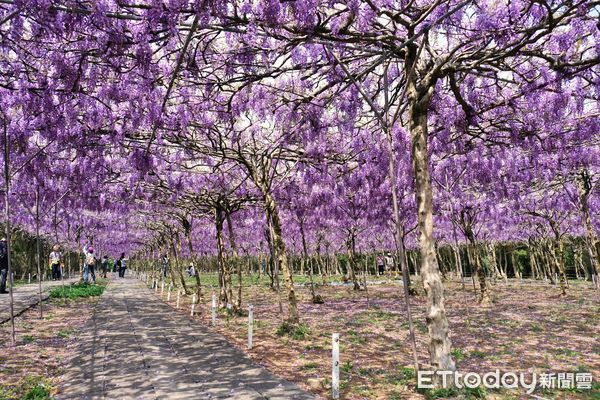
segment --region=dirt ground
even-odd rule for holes
[[[368,286],[368,292],[358,291],[346,286],[319,286],[316,291],[325,299],[325,304],[311,304],[308,288],[297,288],[302,326],[292,333],[277,335],[282,320],[276,294],[263,286],[244,287],[244,302],[254,305],[254,349],[247,351],[247,317],[220,313],[216,330],[266,368],[323,398],[330,397],[331,355],[331,333],[340,333],[342,399],[428,399],[437,396],[456,397],[456,393],[425,393],[416,391],[408,326],[401,286],[395,282]],[[558,288],[539,282],[510,281],[508,285],[499,282],[494,287],[494,305],[487,307],[477,306],[472,286],[467,284],[464,291],[460,282],[446,283],[446,305],[455,357],[459,371],[483,373],[497,369],[506,372],[589,372],[593,374],[593,390],[536,391],[533,396],[516,391],[459,393],[459,397],[502,399],[600,399],[600,292],[592,290],[589,282],[572,282],[567,298],[560,297]],[[37,387],[47,388],[50,394],[60,379],[61,370],[72,347],[77,345],[76,334],[90,317],[97,298],[71,300],[66,306],[59,298],[45,302],[44,318],[40,321],[38,308],[33,308],[16,319],[18,347],[10,347],[10,324],[0,325],[0,399],[20,399]],[[411,298],[420,364],[428,361],[425,318],[425,299],[421,288],[419,296]],[[210,292],[206,292],[198,305],[196,319],[205,325],[210,321]],[[182,298],[179,312],[189,314],[189,298]],[[174,307],[176,295],[172,295],[170,304]]]
[[[12,400],[28,398],[37,399],[46,398],[54,393],[54,389],[59,380],[64,364],[68,358],[71,348],[76,345],[76,336],[78,331],[92,315],[93,307],[98,298],[93,298],[72,300],[65,303],[60,299],[54,299],[44,302],[43,319],[39,319],[39,307],[33,307],[15,319],[17,346],[12,348],[10,323],[0,324],[0,393],[0,400]]]
[[[282,322],[276,294],[263,288],[245,288],[244,301],[254,305],[254,349],[247,351],[247,317],[233,317],[221,312],[216,330],[266,368],[327,399],[330,393],[331,359],[331,333],[340,333],[341,392],[344,399],[425,399],[443,395],[443,392],[416,392],[409,332],[401,286],[395,283],[368,286],[369,304],[366,291],[355,291],[345,286],[318,287],[317,291],[326,301],[321,305],[310,304],[309,289],[299,289],[299,310],[303,327],[295,334],[279,336],[276,331]],[[478,306],[471,282],[467,282],[464,291],[459,281],[446,283],[446,306],[453,346],[453,352],[459,371],[484,373],[498,369],[502,372],[530,373],[557,372],[588,372],[593,374],[594,388],[589,390],[536,391],[533,396],[517,391],[473,391],[457,394],[462,397],[499,399],[536,398],[581,399],[600,399],[600,306],[600,292],[592,290],[591,283],[573,281],[567,297],[560,297],[558,288],[541,282],[513,280],[508,283],[498,282],[494,287],[494,304],[488,307]],[[411,299],[416,331],[419,362],[425,364],[428,359],[424,293],[421,288],[419,296]],[[203,301],[197,318],[208,324],[210,318],[209,301]]]

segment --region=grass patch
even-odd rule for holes
[[[458,348],[454,348],[451,352],[452,355],[455,359],[458,362],[462,361],[465,357],[465,355],[462,349]]]
[[[65,286],[64,290],[60,287],[53,288],[50,292],[50,298],[67,298],[71,299],[83,297],[84,298],[98,296],[102,295],[105,288],[105,286],[101,284],[78,283],[69,287]]]
[[[20,380],[15,386],[5,386],[0,382],[0,399],[5,400],[47,400],[51,399],[50,395],[52,388],[50,381],[42,376],[33,375],[29,375]]]
[[[58,331],[57,336],[60,338],[67,338],[74,334],[75,332],[75,330],[71,328],[63,328]]]
[[[319,364],[315,362],[308,362],[300,367],[300,368],[302,371],[311,372],[315,372],[319,366]]]
[[[361,345],[366,344],[367,340],[363,337],[357,332],[353,330],[349,330],[347,333],[349,342],[356,345]]]
[[[289,336],[291,338],[295,340],[303,340],[307,338],[310,334],[310,329],[308,325],[304,323],[302,323],[295,325],[284,322],[277,328],[276,334],[281,337],[285,336]]]
[[[24,335],[23,337],[23,341],[27,343],[31,343],[35,341],[35,337],[32,335]]]

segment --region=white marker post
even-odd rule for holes
[[[216,326],[216,311],[217,303],[216,296],[213,292],[212,297],[212,326]]]
[[[189,315],[194,316],[195,305],[196,301],[196,294],[194,294],[192,300],[191,310],[191,314]]]
[[[172,286],[170,283],[169,285],[167,297],[167,302],[169,302],[170,301]]]
[[[155,290],[155,294],[159,293],[158,292],[158,282],[157,280],[153,281],[155,282],[154,286]]]
[[[149,277],[150,276],[146,275],[146,281],[145,279],[146,285],[148,285],[149,281]]]
[[[180,301],[180,291],[178,290],[177,294],[176,305],[176,309],[179,309]]]
[[[249,304],[248,309],[248,343],[247,345],[249,350],[251,350],[253,346],[253,306]]]
[[[164,291],[164,279],[161,284],[161,298],[162,298]]]
[[[332,336],[332,399],[339,399],[339,394],[340,396],[339,389],[339,334],[335,332]]]

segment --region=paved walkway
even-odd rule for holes
[[[34,283],[15,287],[13,291],[14,307],[14,313],[16,317],[31,307],[39,303],[39,288],[38,283]],[[9,294],[0,294],[0,324],[4,323],[10,320],[10,298]],[[42,299],[45,300],[49,297],[48,291],[53,287],[59,286],[63,283],[60,281],[44,281],[42,284]],[[65,279],[64,283],[68,285],[70,281]],[[75,282],[79,279],[77,278],[71,280],[71,281]]]
[[[312,395],[304,392],[296,386],[273,375],[253,363],[240,351],[229,344],[222,337],[174,310],[169,306],[157,300],[155,296],[138,281],[131,277],[113,281],[102,296],[87,330],[80,335],[77,346],[77,354],[71,362],[71,366],[63,376],[63,387],[57,398],[61,400],[74,399],[236,399],[242,400],[267,399],[313,399]]]

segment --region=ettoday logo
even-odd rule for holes
[[[471,389],[481,387],[488,389],[525,389],[526,393],[530,394],[534,392],[536,388],[545,389],[569,389],[576,388],[582,390],[589,390],[592,386],[592,373],[547,372],[543,373],[523,373],[505,372],[501,373],[497,368],[496,370],[482,374],[474,372],[469,372],[465,373],[457,371],[418,371],[417,380],[417,387],[423,389],[432,389],[435,387],[434,382],[439,380],[443,388],[455,387],[461,389],[466,387]]]

